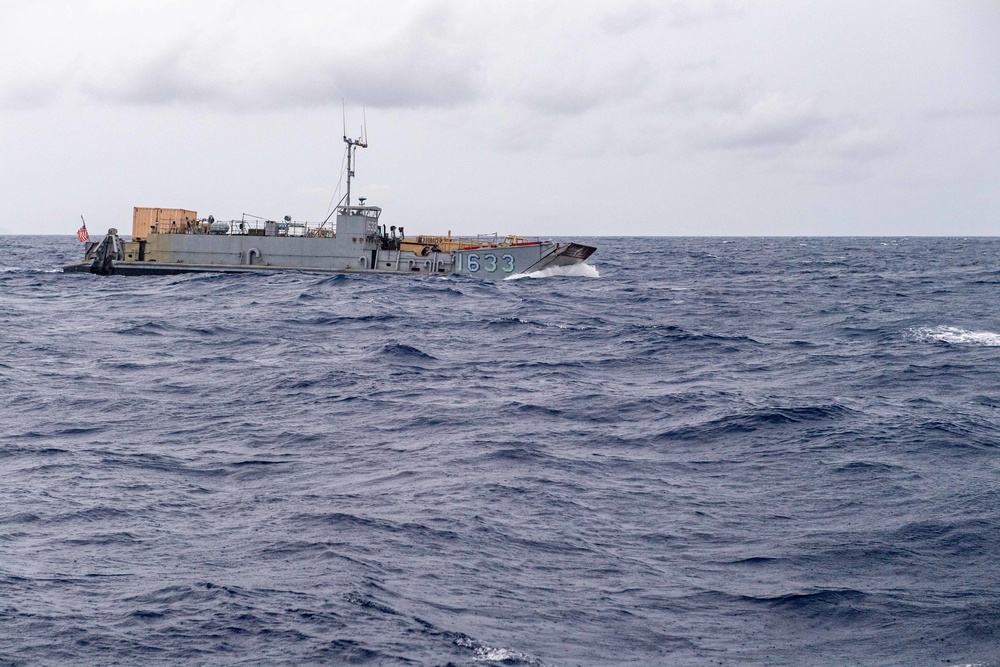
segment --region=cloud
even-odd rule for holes
[[[48,106],[54,103],[60,98],[69,78],[68,74],[55,74],[44,78],[40,77],[31,81],[13,81],[0,88],[0,108],[20,111],[40,108]]]
[[[297,90],[298,97],[320,104],[344,96],[376,106],[398,108],[426,106],[447,108],[463,104],[479,97],[478,63],[479,55],[475,50],[466,46],[459,40],[451,23],[454,18],[442,7],[422,15],[384,45],[370,50],[362,49],[350,54],[341,54],[325,63],[319,70],[326,78],[328,85]]]
[[[320,13],[317,21],[326,28],[302,35],[289,34],[297,24],[294,14],[276,25],[266,19],[274,18],[269,10],[249,20],[231,21],[211,36],[205,33],[174,35],[170,42],[131,62],[121,53],[113,53],[111,60],[125,65],[116,68],[110,63],[102,69],[103,75],[84,80],[79,87],[94,100],[154,105],[192,103],[226,108],[231,110],[272,109],[338,104],[344,97],[376,107],[391,108],[429,106],[452,107],[477,96],[476,56],[456,40],[447,5],[432,5],[419,11],[396,29],[378,32],[354,28],[341,19]],[[270,33],[260,34],[262,26],[271,26]]]
[[[744,12],[740,3],[723,0],[678,0],[671,2],[636,2],[606,15],[600,20],[599,24],[605,34],[622,35],[661,22],[675,29],[683,29],[704,24],[727,20],[741,16]]]
[[[606,34],[615,35],[622,35],[636,30],[653,22],[661,16],[661,10],[653,7],[647,3],[635,3],[623,10],[605,16],[600,22],[600,26]]]
[[[479,49],[457,20],[456,5],[449,2],[391,2],[379,0],[344,7],[338,3],[241,0],[204,4],[188,0],[175,0],[153,6],[104,0],[75,3],[42,0],[36,5],[27,2],[0,9],[10,37],[0,45],[0,105],[10,109],[32,109],[52,104],[69,95],[108,104],[205,106],[233,111],[268,110],[334,104],[345,98],[383,108],[453,107],[479,97]]]
[[[873,127],[861,127],[852,124],[842,128],[831,137],[827,143],[826,148],[831,156],[854,161],[869,161],[897,152],[900,142],[899,137],[894,133]]]
[[[610,60],[589,61],[571,69],[561,70],[549,67],[533,72],[526,72],[521,88],[513,93],[512,99],[531,110],[546,114],[569,115],[578,115],[595,108],[640,96],[652,78],[648,63],[641,57],[635,57],[632,61],[618,64]]]
[[[701,136],[698,141],[703,147],[723,149],[745,149],[778,148],[796,145],[817,134],[830,124],[831,120],[818,111],[815,101],[811,99],[798,99],[784,95],[769,95],[755,100],[740,109],[717,113],[702,123]]]
[[[959,106],[955,108],[947,109],[937,109],[928,111],[923,115],[930,120],[945,120],[965,118],[973,118],[990,119],[1000,116],[1000,102],[989,104]]]
[[[27,110],[48,106],[59,100],[77,72],[83,56],[77,29],[73,21],[52,20],[59,15],[52,3],[41,0],[37,2],[10,0],[0,3],[0,24],[4,29],[4,36],[0,43],[0,109]]]
[[[723,0],[691,0],[684,2],[673,2],[666,5],[666,15],[668,23],[675,28],[684,28],[739,17],[744,13],[742,7],[739,3]]]
[[[495,148],[519,151],[550,147],[565,155],[724,152],[758,155],[827,155],[836,160],[868,160],[895,149],[894,139],[852,119],[851,113],[825,109],[816,89],[770,75],[753,23],[753,5],[715,0],[610,4],[596,0],[509,1],[483,4],[448,0],[375,0],[346,4],[309,0],[165,0],[152,6],[115,0],[39,0],[0,10],[0,18],[11,18],[15,44],[0,44],[0,104],[26,110],[60,102],[205,109],[247,114],[339,105],[342,99],[372,108],[435,111],[437,121],[464,128]],[[23,73],[12,64],[18,53],[33,54]],[[50,31],[46,16],[62,17]]]
[[[660,131],[659,136],[662,142],[677,142],[686,145],[690,157],[702,153],[723,153],[732,164],[757,171],[787,175],[796,174],[814,183],[855,182],[869,178],[874,172],[868,166],[899,152],[901,141],[898,130],[884,128],[862,115],[832,112],[823,108],[818,98],[797,96],[790,92],[759,94],[733,86],[727,90],[724,86],[710,90],[693,90],[679,97],[686,103],[674,105],[674,128]]]

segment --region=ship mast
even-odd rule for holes
[[[367,140],[366,123],[363,124],[362,131],[362,136],[357,139],[349,138],[346,133],[346,122],[343,140],[347,145],[347,174],[345,200],[345,204],[348,208],[351,204],[351,181],[354,176],[354,162],[355,152],[358,147],[363,148],[368,148]]]

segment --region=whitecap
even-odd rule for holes
[[[0,273],[62,273],[62,268],[44,269],[35,269],[10,266],[0,267]]]
[[[974,345],[990,347],[1000,347],[1000,334],[988,331],[972,331],[950,326],[940,326],[936,327],[923,327],[912,331],[917,340],[933,340],[956,345]]]
[[[501,647],[481,647],[476,649],[476,657],[473,659],[477,661],[496,662],[528,662],[530,659],[526,654]]]
[[[541,665],[538,660],[524,653],[507,648],[490,646],[466,636],[462,636],[454,641],[457,645],[474,650],[473,661],[478,662],[497,662],[511,664],[521,663],[531,665]]]
[[[525,274],[520,273],[509,276],[504,280],[515,280],[523,278],[573,277],[599,278],[600,276],[598,269],[592,265],[584,263],[571,265],[551,267]]]

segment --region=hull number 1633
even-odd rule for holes
[[[483,267],[487,272],[492,273],[498,270],[498,258],[495,254],[489,253],[483,254],[481,258],[479,254],[475,253],[470,253],[467,257],[467,268],[470,273],[478,272]],[[515,259],[510,253],[499,256],[499,268],[505,272],[510,273],[514,272],[515,268]]]

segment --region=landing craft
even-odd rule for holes
[[[517,235],[462,237],[423,235],[406,236],[403,228],[380,223],[381,208],[367,205],[364,197],[352,206],[351,185],[356,148],[367,148],[366,138],[350,139],[345,132],[346,156],[346,194],[323,223],[294,222],[287,216],[280,222],[245,215],[238,221],[219,221],[210,216],[201,220],[193,210],[135,207],[131,240],[124,241],[113,227],[104,237],[91,242],[83,227],[78,235],[86,244],[84,261],[65,266],[63,271],[131,275],[174,274],[192,272],[255,272],[297,270],[332,273],[347,272],[464,275],[492,280],[583,263],[596,251],[596,247],[575,243],[560,244],[550,240],[528,239]]]

